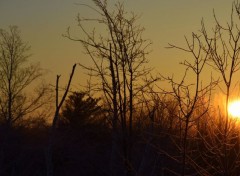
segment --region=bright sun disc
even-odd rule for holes
[[[228,108],[229,113],[231,116],[240,118],[240,100],[238,100],[236,101],[230,102]]]

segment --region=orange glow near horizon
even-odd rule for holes
[[[229,102],[228,108],[229,114],[230,115],[235,118],[240,118],[240,99],[239,99],[237,100],[236,100]]]

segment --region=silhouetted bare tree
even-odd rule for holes
[[[41,78],[44,72],[43,71],[38,64],[34,64],[28,63],[29,56],[28,52],[30,48],[28,44],[21,39],[20,34],[18,27],[14,26],[10,26],[9,31],[0,29],[0,80],[0,112],[1,120],[9,127],[13,125],[16,121],[28,114],[42,107],[45,103],[41,100],[47,100],[44,97],[49,89],[45,86],[39,84],[33,96],[28,96],[25,91],[33,84],[31,83],[35,82]]]
[[[240,6],[238,1],[234,1],[233,3],[230,22],[225,25],[222,25],[214,13],[215,25],[211,33],[205,27],[203,20],[202,21],[202,27],[199,33],[193,33],[193,42],[189,43],[187,39],[187,49],[178,47],[174,45],[170,45],[171,47],[180,49],[193,55],[194,62],[184,61],[183,63],[187,68],[186,72],[191,69],[196,76],[195,91],[189,89],[191,85],[186,85],[185,82],[187,74],[185,74],[183,80],[179,83],[175,83],[172,78],[167,79],[171,82],[173,89],[173,94],[177,99],[179,104],[180,114],[183,118],[184,130],[183,135],[182,154],[183,162],[182,175],[185,175],[186,163],[192,163],[192,165],[199,175],[239,175],[239,159],[240,154],[239,145],[239,131],[237,127],[236,121],[230,118],[228,110],[228,106],[234,81],[234,75],[239,70],[240,62],[239,57],[240,45],[239,47],[240,31],[238,25],[240,14]],[[209,100],[206,103],[206,95],[211,96],[211,91],[216,82],[213,82],[205,88],[200,87],[201,83],[200,74],[203,68],[207,63],[215,71],[214,75],[220,75],[218,86],[225,96],[225,104],[223,110],[218,108],[214,111],[208,111]],[[189,139],[187,136],[190,127],[197,127],[197,132],[195,131]],[[188,155],[187,138],[192,141],[191,155]],[[194,92],[192,96],[190,94]]]
[[[147,48],[151,43],[141,37],[144,30],[141,26],[137,25],[138,16],[132,13],[128,14],[124,9],[124,5],[121,3],[116,3],[114,11],[109,11],[108,5],[108,1],[93,0],[95,7],[84,5],[88,7],[92,10],[97,13],[98,17],[93,19],[78,17],[77,16],[78,24],[84,37],[77,38],[72,36],[69,29],[65,36],[71,40],[81,42],[86,52],[92,60],[94,65],[93,67],[87,67],[82,65],[82,67],[90,71],[92,75],[97,77],[98,85],[95,89],[103,92],[105,99],[108,104],[109,113],[111,120],[113,133],[112,156],[112,174],[115,175],[119,174],[119,167],[124,163],[126,171],[130,176],[133,172],[132,159],[132,151],[133,119],[134,105],[138,96],[140,96],[140,92],[145,90],[149,84],[151,84],[157,79],[145,79],[150,73],[151,69],[145,67],[146,63],[148,63],[146,56],[148,53]],[[106,35],[97,34],[95,30],[88,32],[85,25],[86,22],[96,22],[96,24],[103,27],[107,31]]]
[[[209,136],[204,138],[204,142],[206,150],[209,155],[205,155],[204,158],[205,164],[210,166],[208,167],[218,174],[227,175],[238,175],[240,154],[239,147],[239,133],[236,127],[235,121],[230,118],[228,110],[228,107],[231,95],[231,91],[233,90],[234,78],[235,73],[240,69],[240,60],[239,56],[240,48],[240,32],[239,28],[240,10],[240,5],[238,1],[234,1],[232,5],[232,9],[231,13],[230,20],[226,25],[221,24],[214,12],[215,24],[212,32],[210,32],[206,29],[203,20],[202,23],[202,28],[200,32],[202,37],[201,42],[204,49],[205,53],[208,53],[208,63],[216,72],[220,73],[220,77],[223,84],[219,85],[220,89],[224,95],[225,101],[225,105],[224,110],[221,110],[214,114],[219,118],[213,118],[216,120],[215,124],[209,125]],[[216,151],[214,155],[210,154],[213,150]],[[207,138],[211,138],[211,140],[207,140]],[[208,162],[213,161],[215,162]]]
[[[191,129],[193,123],[207,113],[210,104],[211,92],[217,82],[216,82],[211,79],[209,84],[203,86],[202,80],[203,80],[202,74],[203,70],[206,66],[207,60],[209,57],[209,51],[205,50],[205,48],[202,44],[200,38],[196,33],[192,33],[192,38],[191,42],[185,37],[186,42],[187,46],[186,48],[179,47],[175,45],[170,44],[170,48],[175,48],[191,54],[193,60],[185,59],[181,64],[186,67],[183,77],[179,83],[175,81],[173,77],[168,77],[164,79],[168,80],[172,87],[172,92],[166,92],[171,94],[178,102],[178,109],[179,111],[178,116],[180,120],[179,126],[180,132],[180,144],[179,148],[181,152],[182,158],[181,162],[182,164],[182,168],[181,175],[184,176],[186,173],[187,164],[189,164],[188,157],[189,149],[188,142],[190,127]],[[188,83],[187,78],[190,74],[195,76],[195,81]]]

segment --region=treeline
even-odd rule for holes
[[[93,64],[89,67],[82,64],[75,64],[65,88],[59,88],[60,75],[57,75],[55,86],[44,85],[40,80],[44,75],[44,70],[37,65],[29,62],[29,46],[20,38],[20,32],[17,27],[12,26],[8,30],[0,30],[0,142],[0,175],[94,175],[128,175],[183,175],[239,175],[240,155],[239,121],[229,116],[228,107],[234,87],[234,77],[239,69],[240,59],[239,55],[240,47],[239,43],[240,33],[238,26],[240,15],[240,5],[238,1],[233,1],[231,19],[226,25],[222,25],[215,15],[215,26],[210,33],[202,20],[200,31],[192,34],[190,39],[186,38],[186,49],[169,43],[169,48],[182,50],[188,57],[180,64],[186,68],[182,78],[178,81],[173,77],[160,74],[153,75],[152,69],[148,67],[148,57],[151,41],[143,39],[144,28],[137,24],[138,16],[133,13],[127,13],[122,3],[116,3],[113,10],[109,10],[108,1],[93,0],[94,6],[82,5],[97,14],[93,19],[77,16],[77,23],[80,30],[79,38],[72,36],[70,27],[64,37],[73,41],[81,43],[87,55]],[[86,70],[90,78],[85,90],[71,90],[71,83],[76,67]],[[213,94],[220,90],[224,96],[224,107],[215,106],[213,99]],[[97,27],[103,27],[107,33],[86,29],[89,23],[93,23]],[[214,73],[207,78],[202,75],[206,70],[210,70]],[[166,90],[161,87],[163,82],[168,83],[172,89]],[[36,89],[31,92],[29,87],[36,84]]]

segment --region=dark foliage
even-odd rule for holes
[[[82,92],[73,92],[68,98],[65,103],[65,105],[63,108],[61,115],[60,125],[65,125],[69,126],[74,129],[81,128],[89,124],[99,120],[101,116],[102,110],[98,103],[100,99],[96,99],[88,96],[86,93]]]

